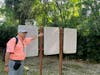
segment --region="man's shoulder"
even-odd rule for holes
[[[12,38],[11,37],[9,41],[14,40],[17,38],[13,37]]]
[[[15,42],[16,38],[14,37],[12,37],[12,39],[11,37],[7,43],[14,42]]]

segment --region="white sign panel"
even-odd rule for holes
[[[64,42],[63,49],[63,53],[69,54],[74,53],[76,53],[77,39],[77,30],[75,29],[68,28],[64,28]]]
[[[25,49],[26,53],[26,57],[37,56],[38,56],[38,39],[34,39],[36,40],[31,40],[33,41],[29,44],[27,46]],[[38,27],[30,25],[21,25],[19,26],[25,28],[28,32],[27,37],[31,37],[37,35],[38,35]]]
[[[44,27],[44,54],[47,55],[59,54],[59,28],[57,27]]]

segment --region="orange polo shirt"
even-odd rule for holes
[[[13,60],[24,60],[26,56],[26,54],[24,50],[24,49],[28,43],[29,44],[31,42],[32,38],[25,38],[23,41],[23,43],[19,38],[21,37],[18,37],[18,43],[16,45],[16,38],[14,38],[16,37],[12,38],[8,41],[7,46],[7,52],[11,53],[10,54],[10,59]]]

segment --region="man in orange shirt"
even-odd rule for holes
[[[8,75],[23,75],[24,61],[26,55],[24,51],[24,49],[26,46],[28,44],[33,40],[39,37],[43,36],[43,35],[41,32],[38,36],[34,36],[30,38],[26,38],[27,31],[24,29],[19,29],[17,36],[18,42],[16,45],[16,38],[14,37],[9,40],[7,44],[7,48],[5,58],[5,67],[4,68],[5,72],[8,72]]]

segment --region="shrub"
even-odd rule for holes
[[[17,26],[11,26],[1,25],[0,28],[0,47],[6,47],[6,44],[9,39],[14,36],[16,36],[17,28]]]

